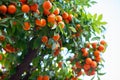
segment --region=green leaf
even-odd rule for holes
[[[21,12],[21,13],[16,14],[15,17],[20,16],[22,16],[24,13]]]
[[[41,5],[42,5],[44,1],[45,0],[38,0],[40,6]]]
[[[53,43],[52,45],[52,49],[53,51],[56,47],[56,43]]]
[[[95,41],[97,40],[98,42],[100,39],[100,37],[94,37],[90,40]]]
[[[0,26],[4,27],[8,27],[8,25],[6,24],[1,24],[0,22]]]
[[[102,20],[103,16],[102,14],[98,16],[98,21]]]
[[[35,49],[39,47],[40,43],[40,38],[38,38],[34,40],[33,44],[33,48],[35,48]]]
[[[0,22],[0,23],[4,23],[10,19],[11,18],[3,18],[5,19],[1,19]]]
[[[98,33],[99,35],[101,31],[97,26],[96,26],[93,26],[94,31]]]
[[[75,22],[78,23],[80,23],[80,20],[76,18],[75,17]]]
[[[36,57],[33,61],[34,68],[35,67],[37,67],[39,63],[40,57],[39,55],[38,57]]]
[[[99,76],[97,76],[98,80],[101,80]]]
[[[107,74],[105,73],[96,73],[101,76]]]
[[[92,4],[98,3],[95,1],[91,1]]]
[[[104,30],[105,30],[107,29],[103,26],[100,27]]]
[[[95,13],[93,17],[94,21],[97,17],[97,14]]]
[[[93,80],[94,80],[95,76],[94,76],[90,79]]]
[[[101,25],[106,25],[108,23],[106,22],[100,22]]]
[[[69,29],[73,32],[77,32],[75,28],[73,27],[69,27]]]
[[[61,26],[59,26],[59,28],[62,34],[64,33],[64,32]]]

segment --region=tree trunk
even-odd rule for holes
[[[19,65],[18,65],[16,69],[17,69],[15,74],[14,74],[8,79],[11,80],[20,80],[21,75],[25,72],[29,71],[30,69],[29,65],[32,60],[37,56],[37,49],[33,49],[29,48],[27,53],[23,60],[23,62]]]

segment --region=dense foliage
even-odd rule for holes
[[[93,15],[86,11],[85,9],[97,2],[90,0],[0,0],[0,63],[2,67],[1,66],[0,73],[0,78],[3,80],[59,80],[81,80],[77,78],[81,78],[82,75],[93,76],[92,80],[96,75],[100,80],[100,75],[104,75],[104,73],[101,73],[101,69],[105,66],[103,64],[104,60],[101,55],[105,52],[107,44],[104,40],[105,36],[104,35],[104,31],[106,30],[104,26],[107,22],[102,21],[102,15],[93,14],[95,15]]]

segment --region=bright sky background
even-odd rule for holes
[[[108,42],[108,46],[107,50],[104,54],[104,58],[106,62],[105,61],[105,66],[104,70],[107,74],[103,76],[101,80],[120,80],[120,74],[119,76],[120,72],[120,0],[94,0],[98,2],[98,3],[92,6],[93,7],[89,9],[90,11],[90,12],[94,13],[103,14],[103,19],[109,23],[106,26],[107,30],[105,34],[106,34],[106,41]]]

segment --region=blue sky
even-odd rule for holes
[[[108,46],[107,51],[103,54],[105,55],[103,55],[106,62],[105,61],[105,66],[104,71],[108,73],[107,74],[103,76],[101,80],[119,80],[120,78],[119,76],[120,72],[119,73],[120,69],[120,61],[119,63],[120,59],[120,34],[119,36],[120,32],[120,0],[96,0],[98,3],[92,6],[89,10],[92,14],[93,13],[103,14],[104,20],[107,21],[108,24],[106,26],[107,30],[105,34],[106,34],[106,41],[108,42]]]

